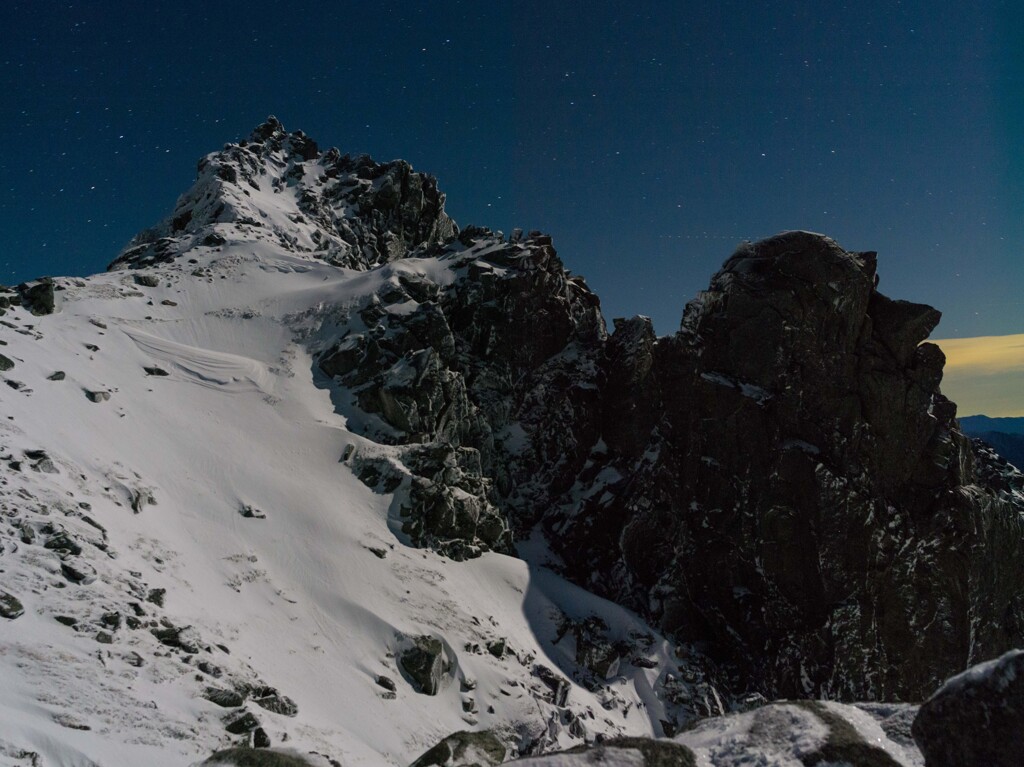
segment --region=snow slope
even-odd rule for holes
[[[332,404],[332,384],[315,374],[311,356],[322,328],[341,321],[346,308],[401,269],[415,269],[443,281],[447,267],[435,259],[405,261],[358,273],[295,256],[270,243],[248,241],[194,254],[198,263],[146,270],[160,278],[157,288],[135,284],[131,270],[59,281],[58,313],[36,318],[21,308],[9,310],[0,331],[4,354],[16,362],[0,392],[4,415],[0,457],[21,467],[4,472],[2,588],[20,598],[26,614],[0,623],[0,755],[17,765],[17,753],[37,752],[46,764],[124,764],[181,765],[234,741],[218,721],[230,713],[199,696],[231,678],[275,687],[298,705],[296,718],[254,709],[273,743],[324,753],[347,764],[406,764],[445,735],[460,729],[496,728],[521,748],[545,738],[547,719],[566,715],[538,698],[535,662],[572,674],[571,654],[552,644],[562,614],[600,615],[619,632],[651,633],[639,619],[521,560],[493,553],[461,564],[401,544],[389,522],[390,498],[365,488],[341,458],[352,451],[383,449],[353,433]],[[589,733],[651,734],[652,683],[670,648],[653,635],[649,655],[654,669],[634,668],[614,679],[616,703],[606,711],[607,695],[574,684],[568,698]],[[456,678],[434,699],[415,692],[398,671],[392,656],[401,636],[442,636],[458,657]],[[202,651],[193,655],[170,650],[146,628],[159,620],[195,628]],[[61,574],[61,557],[95,567],[97,579],[85,586]],[[133,603],[144,611],[139,629],[106,630],[103,614],[134,615]],[[62,529],[82,545],[78,556],[40,545]],[[512,651],[499,659],[477,648],[503,637]],[[379,674],[398,682],[395,700],[374,681]],[[154,588],[167,590],[163,608],[145,600]],[[195,668],[200,661],[222,668],[221,680]],[[26,454],[47,457],[56,474],[40,469]],[[562,732],[548,747],[583,742]],[[21,540],[24,526],[35,529],[34,543]],[[109,399],[92,402],[88,392],[109,392]],[[57,615],[75,618],[75,628],[56,622]],[[105,629],[112,644],[96,640]]]
[[[317,151],[315,144],[271,119],[249,138],[201,161],[197,180],[165,222],[137,236],[107,274],[55,280],[57,312],[39,317],[15,304],[0,314],[0,559],[0,765],[167,765],[198,763],[217,750],[262,737],[322,764],[406,765],[454,731],[489,729],[507,746],[507,758],[555,752],[621,736],[664,736],[674,729],[679,710],[724,713],[727,709],[695,648],[675,645],[633,614],[562,579],[541,536],[519,543],[520,559],[490,552],[461,563],[407,544],[397,496],[356,479],[356,462],[398,461],[398,448],[374,440],[390,428],[380,417],[360,411],[351,392],[321,372],[316,355],[365,330],[360,307],[402,317],[418,310],[417,300],[380,302],[402,282],[448,286],[472,263],[494,279],[505,273],[499,258],[519,258],[519,235],[456,239],[435,182],[398,161],[384,165]],[[707,722],[677,736],[706,764],[789,764],[828,735],[828,727],[802,708],[772,706]],[[438,641],[449,664],[435,696],[420,692],[399,656],[424,635]],[[889,741],[874,722],[887,716],[840,706],[838,713],[870,742]],[[886,744],[898,764],[918,765],[916,754]],[[500,438],[515,448],[517,424]]]

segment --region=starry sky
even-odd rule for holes
[[[1021,126],[1024,122],[1024,13],[1016,0],[862,0],[858,2],[575,2],[251,2],[180,0],[176,2],[5,0],[0,5],[0,131],[0,282],[13,283],[44,274],[87,274],[103,269],[135,232],[161,219],[192,181],[198,157],[245,136],[270,113],[328,146],[385,160],[400,157],[437,176],[455,220],[510,231],[514,226],[551,232],[563,260],[601,295],[607,319],[641,313],[652,317],[659,334],[676,330],[682,309],[739,242],[797,227],[826,233],[851,250],[877,250],[884,293],[935,305],[945,313],[938,337],[965,338],[1024,333],[1024,149]]]

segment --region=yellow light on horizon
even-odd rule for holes
[[[985,414],[994,417],[1024,416],[1024,334],[933,340],[943,351],[947,359],[942,385],[943,393],[957,404],[959,415]]]

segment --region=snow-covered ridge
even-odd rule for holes
[[[242,718],[243,708],[211,689],[239,693],[271,742],[357,764],[406,764],[444,736],[460,729],[492,729],[516,753],[570,746],[598,733],[650,735],[660,704],[650,691],[664,673],[673,646],[638,618],[521,559],[494,554],[464,564],[400,544],[389,494],[374,493],[354,476],[346,457],[382,449],[354,431],[331,399],[344,394],[316,369],[312,352],[358,307],[391,288],[397,270],[445,285],[456,262],[425,258],[357,273],[295,254],[273,242],[251,241],[193,249],[183,258],[137,271],[122,269],[88,278],[56,280],[58,312],[38,318],[19,306],[7,311],[1,331],[4,355],[13,362],[0,396],[7,418],[0,430],[3,591],[16,597],[25,612],[14,620],[0,620],[0,763],[22,764],[19,754],[37,754],[44,764],[185,764],[239,740],[224,728]],[[563,638],[565,621],[598,616],[614,639],[635,645],[639,665],[621,664],[605,686],[584,686],[571,639]],[[441,638],[454,660],[433,697],[418,692],[397,659],[410,637]],[[270,688],[293,704],[268,709],[255,701]]]
[[[1021,518],[974,471],[950,403],[938,391],[942,357],[922,341],[939,317],[935,310],[878,295],[874,254],[848,254],[829,239],[797,231],[751,246],[757,264],[732,260],[688,310],[680,335],[658,339],[644,318],[619,321],[609,337],[596,294],[564,268],[546,235],[455,227],[433,180],[402,163],[343,157],[270,119],[246,139],[202,160],[197,181],[166,220],[136,238],[105,275],[38,282],[0,295],[0,400],[8,417],[0,426],[0,687],[1,755],[12,763],[183,764],[232,745],[281,746],[354,764],[406,764],[448,735],[470,730],[503,758],[550,753],[615,738],[672,737],[708,764],[839,761],[831,735],[880,744],[889,714],[800,704],[764,707],[766,696],[914,696],[969,653],[988,653],[1013,631]],[[950,537],[964,534],[979,553],[998,537],[1000,561],[974,578],[946,559]],[[974,534],[923,521],[945,518],[954,497],[979,521]],[[974,608],[971,637],[936,637],[928,625],[957,625]],[[915,764],[913,746],[898,743],[894,764]],[[933,606],[918,599],[923,592],[957,595]],[[894,620],[877,621],[881,593]]]
[[[332,148],[324,152],[301,131],[289,132],[272,116],[247,138],[199,160],[197,180],[179,199],[172,214],[156,226],[138,234],[114,262],[111,268],[142,267],[170,260],[199,246],[215,247],[225,243],[272,242],[290,251],[351,268],[365,268],[405,256],[416,247],[450,239],[459,230],[444,211],[444,199],[433,177],[413,171],[409,164],[401,160],[380,164],[365,156],[349,157]]]

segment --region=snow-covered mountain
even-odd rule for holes
[[[1021,494],[989,485],[938,386],[942,353],[922,342],[939,318],[933,309],[887,299],[875,290],[874,255],[848,253],[820,234],[791,233],[739,250],[686,312],[680,333],[658,340],[645,319],[620,320],[608,335],[596,296],[563,266],[546,235],[455,226],[434,180],[400,161],[383,164],[326,150],[271,118],[247,139],[201,160],[196,182],[165,221],[137,236],[104,274],[27,283],[0,296],[3,424],[0,434],[0,764],[183,765],[244,740],[352,765],[407,764],[454,732],[483,732],[504,758],[554,752],[603,739],[674,736],[707,764],[728,764],[776,748],[778,765],[822,752],[838,726],[887,750],[896,765],[921,763],[907,733],[908,709],[830,704],[758,707],[775,696],[920,701],[946,676],[1024,642]],[[764,745],[783,721],[795,735]],[[699,718],[735,713],[682,732]]]

